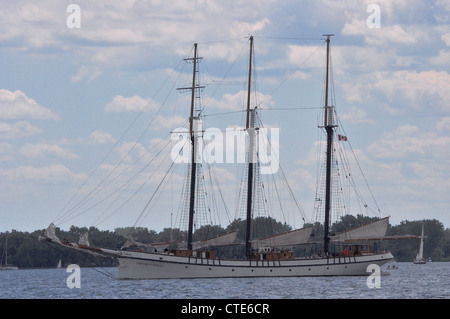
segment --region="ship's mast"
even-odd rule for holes
[[[190,190],[189,213],[188,235],[187,242],[187,246],[188,250],[192,250],[192,242],[193,228],[195,209],[195,197],[197,161],[197,157],[198,133],[198,128],[196,124],[198,123],[199,116],[194,116],[195,106],[196,92],[200,89],[205,87],[197,85],[197,79],[196,77],[198,72],[197,67],[198,61],[203,58],[199,58],[197,55],[197,43],[194,44],[194,57],[185,59],[187,61],[193,61],[192,87],[180,88],[178,90],[191,90],[191,105],[189,121],[189,130],[191,142],[191,148],[192,152],[191,157],[191,169]]]
[[[252,209],[253,176],[254,150],[254,116],[255,110],[250,108],[251,84],[251,73],[252,69],[253,49],[253,36],[250,36],[250,49],[249,68],[248,81],[247,104],[247,108],[246,129],[249,135],[248,169],[247,194],[246,234],[246,256],[249,260],[251,257],[251,244],[250,239],[251,231]]]
[[[325,205],[324,235],[324,251],[325,255],[329,255],[329,244],[330,240],[329,235],[330,220],[331,200],[331,172],[333,135],[334,131],[333,118],[333,108],[328,103],[329,80],[329,76],[330,38],[334,34],[323,34],[327,37],[326,42],[327,42],[326,65],[326,72],[325,95],[324,122],[324,127],[326,131],[327,135],[326,165],[326,182]]]

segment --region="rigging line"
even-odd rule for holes
[[[363,171],[361,167],[351,144],[349,141],[347,141],[350,148],[357,164],[360,171],[362,175],[366,185],[377,208],[380,213],[381,213],[380,209],[374,196],[370,187]],[[337,114],[335,115],[337,120],[340,124],[340,126],[345,135],[346,135],[345,130],[344,130],[341,122],[340,119]]]
[[[94,190],[90,192],[77,204],[61,216],[62,213],[91,178],[94,174],[101,166],[106,159],[118,145],[138,119],[144,112],[147,108],[150,103],[147,103],[138,114],[125,131],[120,137],[117,141],[103,158],[97,166],[85,181],[78,189],[65,206],[61,210],[55,218],[55,221],[63,217],[77,209],[87,201],[89,200],[88,197],[108,179],[119,165],[121,164],[142,138],[145,133],[146,133],[168,99],[168,94],[165,99],[144,131],[141,135],[138,140],[129,151],[116,166],[101,182]],[[153,96],[152,99],[156,96],[168,80],[175,72],[176,69],[180,66],[181,62],[179,62],[175,69],[172,72],[163,82],[156,92]],[[181,70],[172,88],[172,90],[181,75]]]
[[[279,171],[281,172],[281,176],[282,176],[293,199],[295,204],[297,207],[299,211],[302,216],[303,221],[306,222],[305,217],[306,219],[306,215],[303,209],[297,201],[295,196],[287,180],[286,176],[278,158],[275,160],[277,160]],[[260,123],[260,124],[264,129],[264,126],[260,118],[258,113],[257,113]],[[270,140],[269,143],[271,150],[273,150]]]
[[[276,91],[290,79],[294,74],[298,72],[309,59],[326,43],[326,41],[322,41],[324,42],[314,50],[299,66],[296,70],[295,70],[288,76],[265,97],[271,97],[274,93]],[[258,107],[265,102],[266,98],[263,98],[263,99],[260,103],[255,106]]]
[[[71,209],[64,214],[64,216],[78,209],[83,205],[87,203],[96,194],[93,194],[96,190],[100,188],[100,186],[104,184],[107,180],[113,173],[123,162],[140,141],[150,128],[157,116],[160,112],[167,101],[170,93],[169,93],[154,115],[150,122],[139,137],[135,143],[127,153],[111,171],[94,189],[90,192],[76,205]],[[180,72],[170,91],[172,91],[182,73]],[[140,115],[142,114],[144,110],[140,111]]]
[[[222,43],[235,41],[244,39],[248,39],[249,37],[247,36],[245,37],[235,38],[220,40],[205,42],[201,42],[197,43],[202,45],[205,44],[209,44]]]
[[[210,104],[209,103],[212,99],[221,85],[223,85],[225,78],[227,77],[231,70],[234,66],[243,53],[245,48],[246,48],[246,44],[242,46],[241,50],[227,70],[222,78],[217,85],[216,89],[214,90],[212,94],[206,102],[207,103],[204,103],[202,109],[201,107],[200,114],[201,114],[206,106]]]
[[[266,39],[285,40],[313,40],[322,41],[326,38],[320,37],[321,38],[311,37],[284,37],[266,36],[254,36],[255,38]]]
[[[114,191],[103,199],[98,202],[87,208],[83,211],[71,217],[66,219],[59,223],[61,224],[69,221],[84,214],[93,208],[99,205],[111,197],[121,189],[134,180],[140,175],[145,168],[145,167],[142,169],[136,174],[121,186]],[[112,215],[126,203],[129,201],[127,201],[123,204],[110,215]],[[138,189],[139,190],[144,186],[147,181]],[[106,220],[105,218],[102,222]],[[150,163],[148,163],[147,167]]]
[[[172,163],[167,171],[161,180],[156,189],[140,214],[136,221],[132,227],[128,236],[132,235],[133,232],[138,222],[142,217],[145,211],[148,207],[164,181],[168,174],[170,172],[177,160],[180,155],[179,153],[176,158],[177,159],[172,160]],[[185,144],[186,144],[189,139],[186,139]]]
[[[146,181],[137,189],[133,195],[132,195],[123,203],[116,209],[106,217],[101,220],[100,219],[106,212],[119,198],[131,184],[136,179],[151,163],[158,155],[162,153],[171,142],[171,140],[169,140],[167,144],[157,153],[151,161],[150,161],[139,171],[130,179],[123,184],[119,189],[128,183],[128,187],[123,189],[121,193],[115,200],[111,202],[111,203],[98,218],[94,222],[94,223],[98,222],[98,223],[94,225],[96,227],[112,216],[114,214],[127,203],[146,185],[150,179],[159,168],[165,160],[166,159],[168,155],[165,156],[165,157],[154,171]]]
[[[258,110],[261,111],[282,111],[299,110],[310,110],[321,109],[324,107],[295,107],[277,108],[272,109],[268,108],[259,108],[258,106]]]
[[[156,199],[153,203],[153,204],[144,216],[140,222],[139,225],[143,225],[142,224],[147,217],[150,212],[154,207],[161,196],[162,194],[162,189],[160,193],[159,191],[158,197]],[[170,172],[171,176],[172,177],[174,173],[174,170],[171,169],[170,168],[168,172]],[[164,189],[166,184],[169,182],[169,179],[166,179],[164,182],[164,186],[162,188]],[[150,180],[150,179],[151,178],[147,179]],[[147,180],[146,184],[148,182]]]
[[[206,117],[222,115],[233,114],[238,113],[242,113],[247,111],[245,110],[240,110],[238,111],[233,111],[217,113],[207,114],[202,114],[202,117]]]
[[[171,142],[169,141],[153,158],[139,171],[131,178],[124,183],[112,193],[107,196],[95,204],[88,208],[84,211],[68,219],[61,221],[60,223],[66,222],[86,212],[100,204],[112,196],[121,189],[124,188],[122,193],[126,190],[125,186],[128,185],[141,174],[146,167],[148,167],[167,146]],[[130,166],[125,168],[122,172],[113,178],[110,182],[111,183],[121,176],[124,172],[131,168],[134,164],[140,160],[150,152],[148,151],[133,162]],[[105,210],[97,219],[94,223],[96,223],[106,211],[117,199],[117,197]],[[96,194],[93,194],[91,198],[92,198],[104,189],[100,189]],[[164,140],[160,140],[159,144]],[[101,223],[97,224],[98,225]]]

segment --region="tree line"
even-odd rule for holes
[[[31,232],[11,231],[0,233],[0,248],[1,264],[5,265],[6,253],[8,264],[24,268],[56,267],[59,261],[64,265],[75,263],[83,267],[98,266],[118,266],[115,259],[96,257],[47,243],[38,241],[38,237],[46,231],[42,229]],[[142,227],[135,228],[127,227],[117,228],[113,231],[100,230],[94,227],[89,228],[72,226],[66,231],[56,227],[56,235],[61,239],[67,239],[72,242],[78,242],[81,234],[88,232],[90,244],[94,246],[112,249],[120,249],[130,235],[136,241],[146,243],[186,241],[186,233],[176,228],[166,228],[159,232]],[[387,235],[420,235],[423,223],[426,238],[424,246],[424,257],[430,257],[434,261],[450,261],[450,228],[445,229],[442,223],[436,219],[419,221],[403,221],[397,226],[389,225]],[[382,241],[383,246],[392,252],[397,262],[412,262],[419,248],[419,239]],[[237,241],[244,242],[246,222],[238,218],[225,228],[217,225],[202,226],[193,235],[193,241],[213,237],[230,231],[239,230]],[[292,230],[290,226],[277,221],[272,218],[260,217],[253,220],[253,238],[260,238],[287,231]],[[376,220],[376,218],[371,218],[360,215],[355,216],[347,215],[331,226],[331,233],[336,233],[343,230],[363,225]],[[313,251],[321,251],[320,242],[323,237],[323,226],[317,222],[314,226],[312,241],[317,243],[307,246],[302,246],[296,250],[296,255],[307,254]],[[219,251],[220,256],[233,257],[243,256],[243,246],[222,247]],[[4,248],[7,240],[7,252]]]

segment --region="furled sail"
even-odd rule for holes
[[[166,249],[171,245],[175,245],[183,242],[174,242],[154,243],[149,244],[138,242],[131,238],[128,238],[122,248],[124,249],[135,248],[139,248],[149,252],[162,252]]]
[[[313,227],[307,227],[299,229],[259,239],[252,241],[252,248],[259,249],[263,247],[276,247],[291,246],[305,243],[309,239],[313,229]]]
[[[384,218],[377,221],[342,232],[330,237],[332,241],[339,242],[346,241],[369,240],[377,240],[382,239],[385,237],[387,229],[389,222],[389,216]]]
[[[236,230],[213,238],[201,241],[195,242],[192,244],[194,250],[214,246],[225,246],[233,244],[236,238],[238,231]]]

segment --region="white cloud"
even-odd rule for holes
[[[387,71],[375,72],[361,76],[343,86],[345,91],[347,100],[351,102],[358,102],[379,100],[387,103],[387,112],[402,112],[409,110],[447,111],[447,103],[450,99],[450,74],[445,71],[438,71],[432,70],[419,72],[407,70],[402,70],[391,72]]]
[[[450,117],[444,117],[437,123],[436,128],[440,131],[450,131]]]
[[[15,152],[14,153],[14,148],[11,144],[3,142],[4,143],[0,143],[0,161],[9,161],[13,159],[14,158],[13,156]]]
[[[352,19],[350,22],[345,24],[341,32],[345,36],[364,36],[365,42],[370,45],[386,45],[390,43],[407,44],[414,44],[424,39],[425,32],[420,28],[416,26],[411,26],[406,28],[399,25],[385,26],[383,25],[381,28],[377,29],[368,28],[366,24],[366,20],[360,19]]]
[[[95,144],[104,144],[111,143],[115,142],[115,140],[110,133],[102,131],[97,130],[93,132],[92,132],[89,138]]]
[[[132,97],[128,98],[118,95],[113,98],[113,100],[107,104],[103,109],[107,112],[142,112],[147,111],[154,110],[158,108],[158,103],[154,101],[150,98],[145,99],[141,97],[136,95]]]
[[[43,167],[20,166],[20,167],[9,169],[0,168],[0,176],[5,179],[19,181],[36,181],[44,183],[54,183],[67,181],[77,183],[81,182],[87,178],[87,174],[77,174],[73,172],[69,169],[63,165],[59,164],[51,164],[51,165]]]
[[[247,106],[247,90],[242,90],[235,93],[224,93],[220,99],[210,98],[211,99],[206,98],[203,100],[207,101],[207,108],[215,108],[223,110],[235,110],[233,111],[245,110]],[[273,107],[275,104],[271,96],[272,95],[264,94],[258,91],[257,93],[251,92],[251,105],[253,106],[257,105],[257,106],[261,105],[261,107],[268,108]]]
[[[347,113],[340,115],[340,119],[341,118],[350,122],[355,123],[374,123],[373,119],[371,119],[367,118],[367,114],[368,115],[366,111],[360,108],[356,107],[351,107],[351,109],[349,113]]]
[[[71,77],[72,82],[79,82],[86,79],[88,83],[92,82],[93,80],[102,74],[102,72],[96,67],[88,67],[84,65],[80,67],[75,75]]]
[[[417,126],[411,125],[404,125],[391,132],[384,133],[380,140],[376,141],[366,148],[370,154],[376,158],[391,159],[400,159],[408,157],[415,156],[430,158],[448,158],[450,150],[450,136],[440,136],[431,132],[421,132]]]
[[[33,119],[47,119],[58,120],[59,116],[51,111],[51,110],[40,105],[33,99],[26,96],[26,94],[19,90],[13,92],[5,89],[0,89],[0,118],[5,119],[22,119],[26,118]]]
[[[66,149],[54,144],[50,144],[42,143],[40,144],[34,144],[36,145],[27,144],[20,148],[20,153],[28,157],[38,157],[55,156],[63,158],[70,158],[68,159],[78,158],[79,156],[67,149]]]
[[[29,122],[25,121],[18,121],[12,124],[0,122],[0,138],[5,139],[10,139],[17,138],[34,135],[41,133],[40,129],[34,126],[32,126]]]
[[[171,116],[169,116],[157,115],[155,119],[152,124],[152,129],[154,130],[158,130],[162,128],[165,129],[174,129],[183,126],[187,121],[187,119],[177,115]]]

